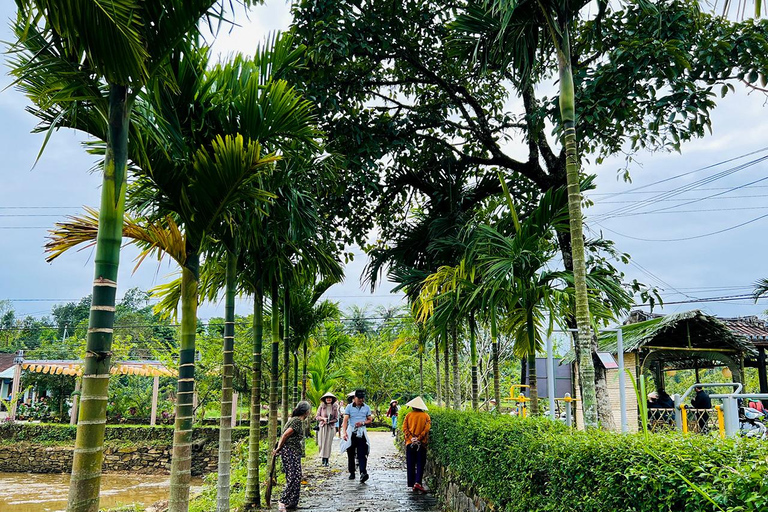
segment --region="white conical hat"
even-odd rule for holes
[[[416,409],[424,410],[425,411],[429,409],[427,407],[423,399],[419,396],[406,403],[406,407],[410,407]]]
[[[332,392],[328,392],[321,397],[321,401],[325,400],[324,399],[329,397],[334,399],[334,401],[338,399]]]

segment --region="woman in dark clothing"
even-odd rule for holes
[[[302,401],[297,404],[291,417],[284,427],[282,435],[274,452],[276,454],[280,454],[286,478],[286,486],[281,496],[278,506],[281,512],[287,509],[292,509],[298,506],[302,474],[301,469],[302,443],[304,436],[304,426],[303,421],[309,417],[311,410],[310,402]]]

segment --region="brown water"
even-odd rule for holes
[[[0,512],[56,512],[65,511],[69,486],[69,474],[0,473]],[[121,505],[138,504],[148,506],[159,500],[168,499],[169,476],[160,475],[102,474],[100,504],[101,508],[109,508]],[[193,478],[193,491],[198,491],[202,483],[201,479]]]

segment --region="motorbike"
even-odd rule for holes
[[[740,434],[744,437],[754,438],[764,440],[768,439],[768,429],[765,425],[765,413],[750,407],[741,407],[739,410],[739,428]]]

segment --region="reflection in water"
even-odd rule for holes
[[[0,512],[58,512],[66,510],[67,498],[69,487],[69,474],[0,473]],[[146,506],[168,497],[169,476],[165,475],[103,474],[101,481],[100,504],[104,509],[120,505],[141,504]],[[202,481],[198,478],[192,478],[193,492],[198,491]]]

